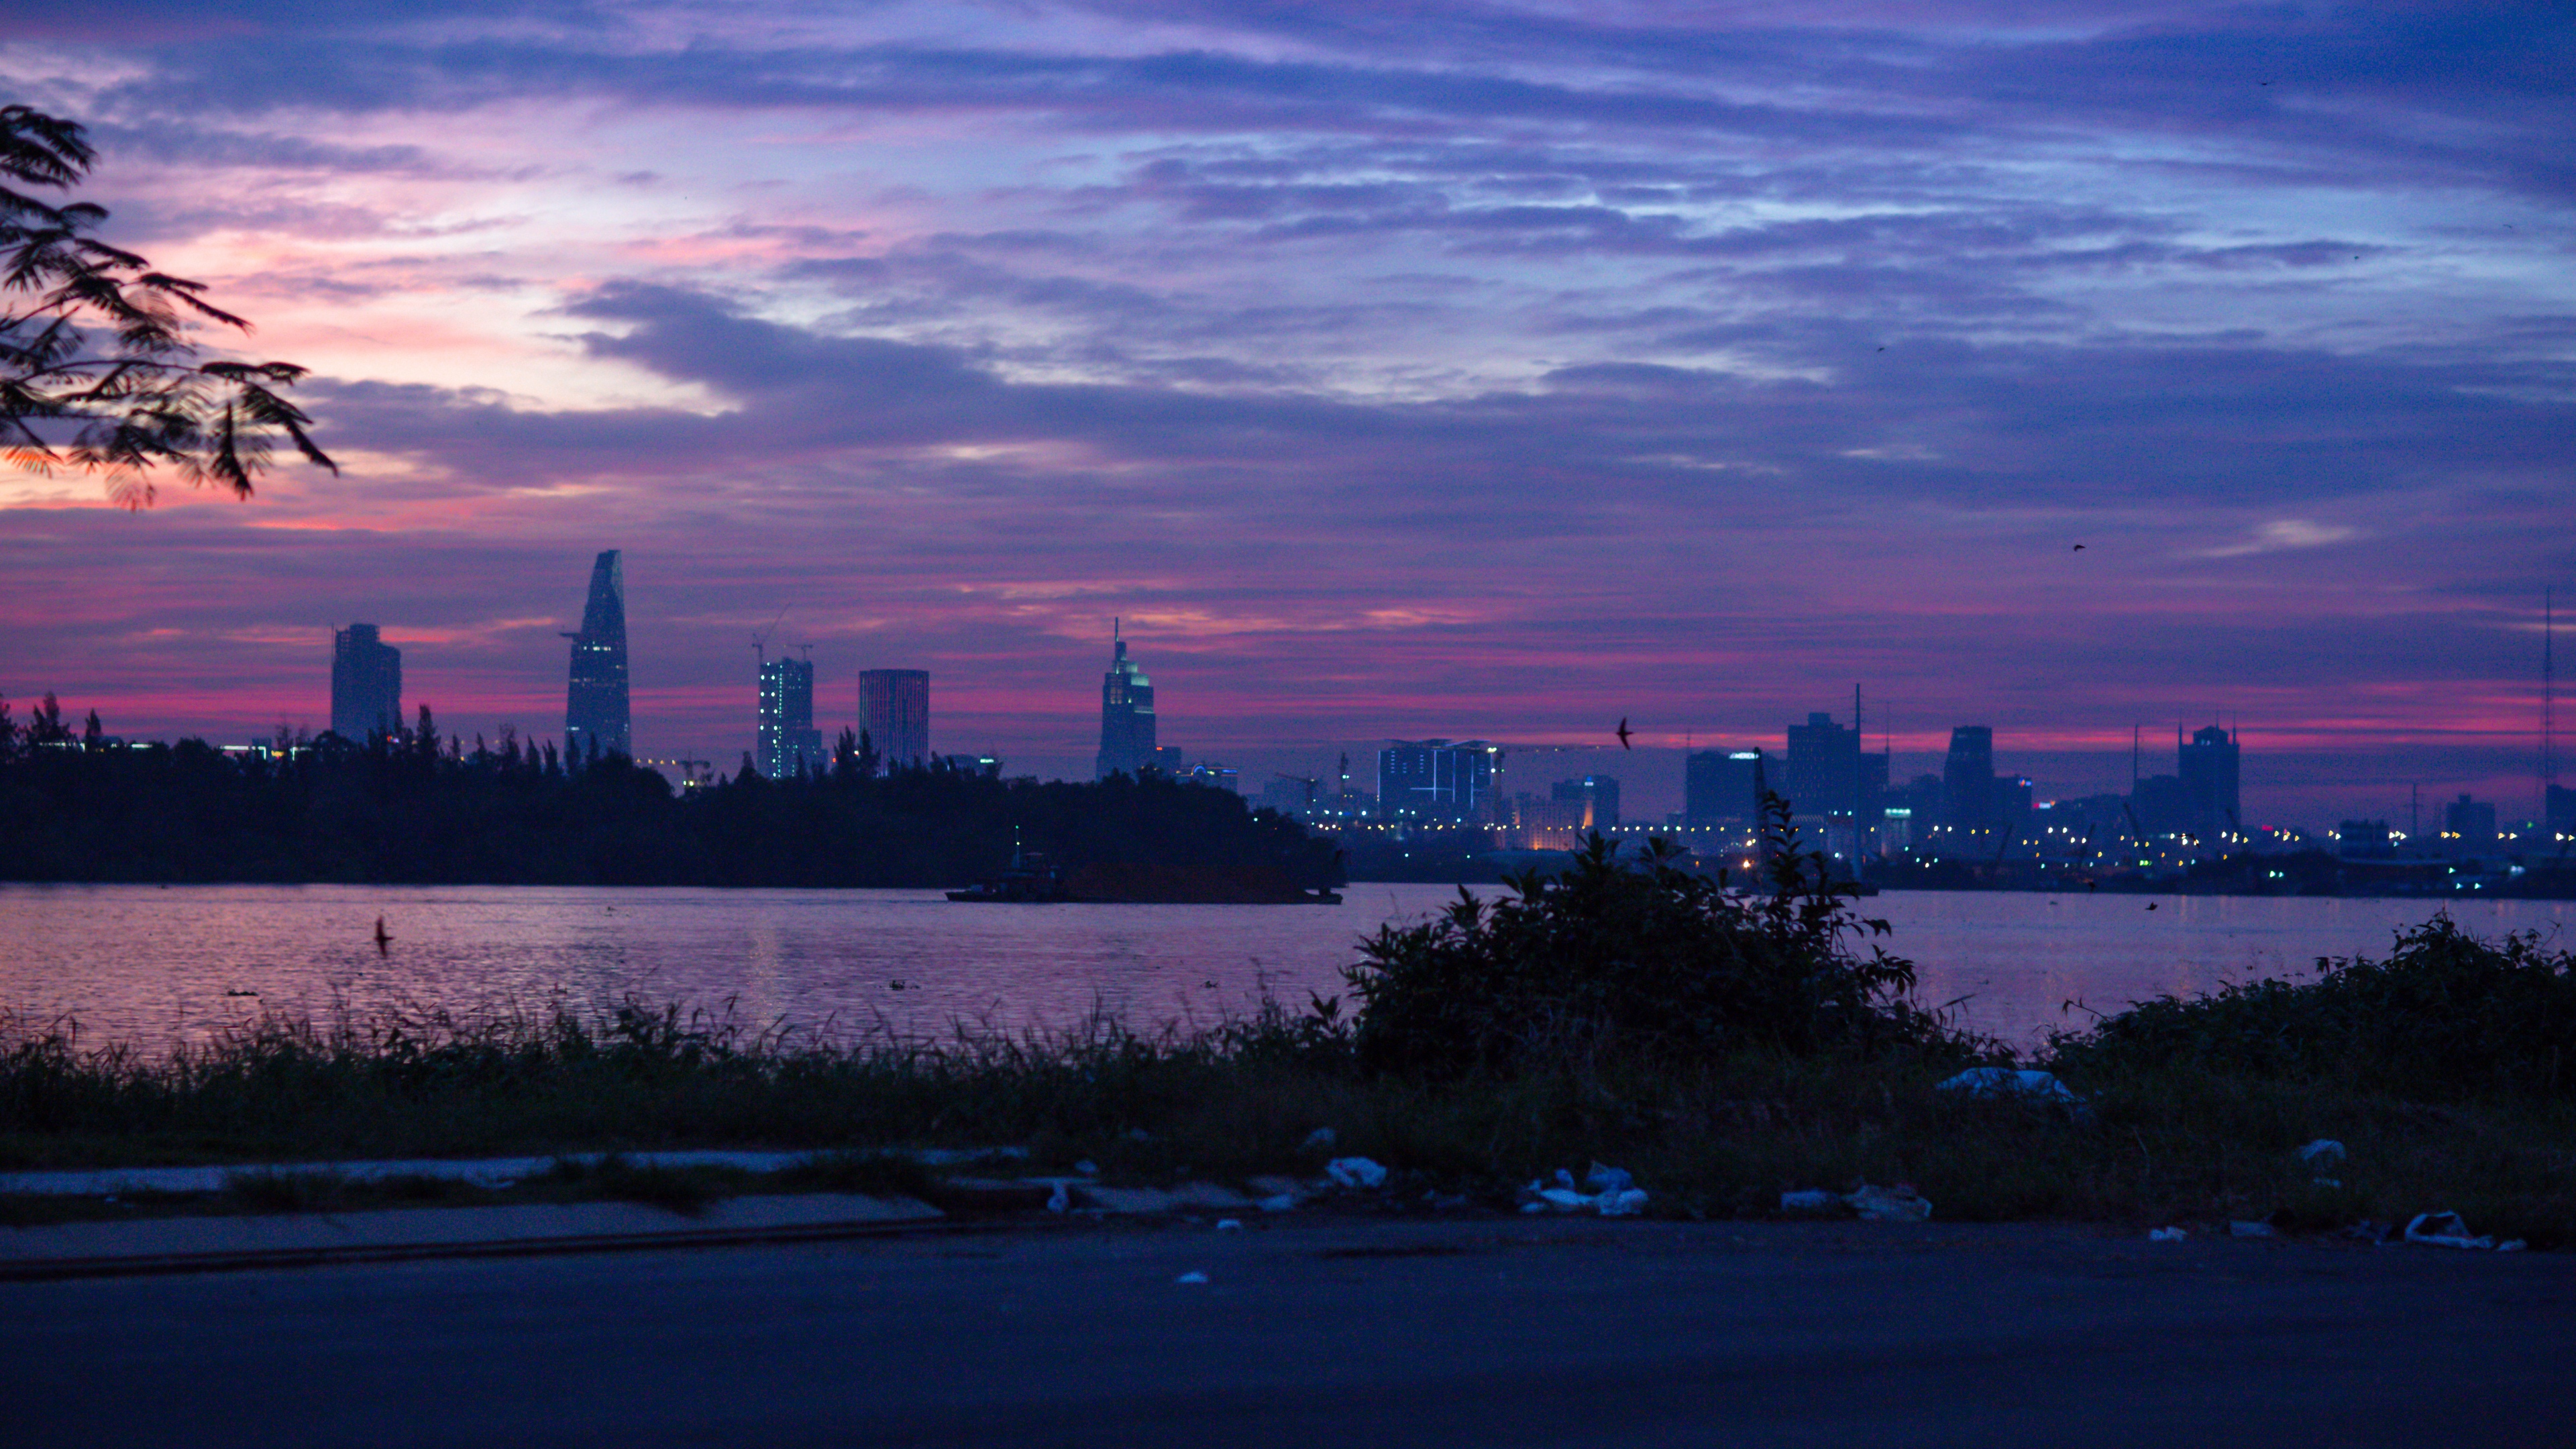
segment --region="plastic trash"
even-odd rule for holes
[[[1865,1221],[1900,1222],[1916,1222],[1928,1220],[1933,1205],[1909,1185],[1901,1184],[1892,1188],[1865,1184],[1841,1199]]]
[[[2495,1252],[2504,1253],[2527,1251],[2528,1245],[2526,1240],[2517,1238],[2504,1241],[2497,1244],[2495,1248]]]
[[[1191,1271],[1178,1276],[1175,1282],[1180,1285],[1203,1285],[1210,1282],[1208,1275],[1199,1271]]]
[[[2345,1146],[2339,1141],[2331,1139],[2317,1139],[2298,1149],[2295,1155],[2302,1164],[2315,1168],[2326,1168],[2342,1164],[2348,1156]]]
[[[1524,1198],[1520,1211],[1526,1213],[1594,1211],[1603,1216],[1629,1216],[1642,1211],[1650,1196],[1643,1190],[1633,1186],[1633,1177],[1623,1169],[1609,1168],[1595,1162],[1588,1178],[1596,1190],[1588,1193],[1576,1187],[1571,1171],[1560,1169],[1554,1175],[1554,1186],[1545,1179],[1532,1180],[1523,1190]]]
[[[1822,1189],[1785,1191],[1780,1195],[1779,1207],[1782,1212],[1828,1212],[1840,1203],[1838,1195]]]
[[[1076,1172],[1086,1177],[1099,1175],[1100,1169],[1098,1164],[1091,1160],[1086,1159],[1076,1162],[1075,1167]]]
[[[1292,1194],[1279,1194],[1256,1201],[1255,1206],[1262,1211],[1274,1213],[1292,1211],[1298,1206],[1298,1198]]]
[[[2075,1106],[2083,1101],[2050,1072],[2029,1069],[2017,1070],[1998,1067],[1979,1067],[1963,1071],[1937,1084],[1936,1090],[1962,1092],[1980,1099],[2003,1098],[2024,1098]]]
[[[1596,1209],[1601,1216],[1608,1217],[1635,1215],[1643,1209],[1649,1197],[1644,1190],[1631,1187],[1624,1187],[1602,1191],[1595,1199]]]
[[[2445,1212],[2418,1214],[2406,1224],[2403,1235],[2404,1242],[2460,1249],[2491,1250],[2497,1248],[2496,1240],[2490,1236],[2472,1236],[2465,1223],[2456,1212]]]
[[[1214,1226],[1216,1231],[1240,1231],[1243,1227],[1243,1223],[1238,1219],[1224,1218],[1217,1220]]]
[[[2149,1241],[2159,1243],[2187,1241],[2188,1235],[2187,1230],[2177,1225],[2152,1229],[2147,1236]]]
[[[1045,1205],[1047,1210],[1054,1213],[1064,1213],[1070,1209],[1071,1203],[1068,1186],[1060,1181],[1054,1187]]]
[[[2276,1236],[2276,1231],[2269,1222],[2239,1220],[2230,1222],[2230,1236],[2241,1238],[2267,1238]]]
[[[1386,1181],[1387,1169],[1367,1157],[1355,1157],[1336,1158],[1327,1164],[1326,1173],[1337,1185],[1352,1189],[1380,1187]]]
[[[1330,1150],[1337,1145],[1337,1133],[1332,1127],[1320,1127],[1311,1132],[1304,1141],[1304,1147],[1311,1150]]]

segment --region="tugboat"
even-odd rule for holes
[[[1015,827],[1013,853],[1009,864],[997,875],[945,894],[951,902],[1052,903],[1067,899],[1064,872],[1037,855],[1027,853],[1022,849],[1019,832]]]

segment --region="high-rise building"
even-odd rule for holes
[[[346,629],[334,631],[331,697],[331,730],[346,739],[363,743],[371,733],[392,733],[402,726],[400,650],[382,643],[378,625],[355,622]]]
[[[1761,794],[1773,786],[1766,776],[1766,758],[1760,749],[1725,751],[1702,751],[1686,755],[1684,823],[1695,827],[1758,820]]]
[[[607,550],[597,555],[589,584],[580,633],[563,635],[572,640],[564,743],[567,759],[580,760],[594,747],[599,753],[632,756],[626,621],[621,550]]]
[[[808,768],[827,764],[819,732],[813,725],[813,666],[808,660],[782,658],[763,661],[759,668],[759,691],[755,765],[761,774],[772,778],[793,777]]]
[[[2473,853],[2494,849],[2498,841],[2497,808],[2493,802],[2477,801],[2465,793],[2445,806],[2441,845],[2448,853]]]
[[[1994,774],[1992,728],[1985,726],[1955,726],[1944,762],[1943,791],[1947,825],[1959,830],[1997,829],[2004,813]]]
[[[1379,813],[1387,819],[1462,822],[1492,822],[1499,798],[1501,749],[1483,740],[1453,742],[1442,738],[1416,741],[1396,740],[1379,752]]]
[[[881,669],[862,671],[859,682],[861,727],[888,769],[924,767],[928,761],[929,673],[923,670]]]
[[[1139,776],[1155,761],[1156,723],[1153,688],[1148,677],[1131,660],[1113,622],[1114,659],[1103,680],[1100,746],[1096,761],[1096,778],[1104,779],[1120,773]]]
[[[1580,805],[1579,829],[1606,830],[1619,825],[1620,784],[1616,778],[1605,775],[1589,775],[1576,779],[1554,782],[1551,787],[1551,801]]]
[[[2210,837],[2241,830],[2239,787],[2239,747],[2231,732],[2213,725],[2195,732],[2187,744],[2177,737],[2178,775],[2183,789],[2186,829],[2199,836]]]
[[[1859,803],[1862,769],[1859,730],[1842,726],[1826,713],[1811,713],[1806,724],[1788,726],[1784,790],[1796,814],[1803,816],[1850,815]]]

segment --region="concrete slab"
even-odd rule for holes
[[[89,1222],[0,1230],[0,1278],[61,1277],[463,1255],[479,1256],[623,1247],[795,1240],[939,1220],[940,1210],[912,1199],[839,1194],[746,1197],[720,1201],[693,1215],[635,1203],[530,1204],[491,1207],[394,1209],[358,1213],[159,1218],[126,1222]]]
[[[177,1194],[221,1192],[236,1175],[332,1174],[354,1181],[420,1176],[497,1188],[546,1171],[559,1161],[595,1163],[613,1154],[591,1152],[541,1156],[476,1159],[405,1159],[0,1173],[0,1195],[104,1196],[147,1192]],[[672,1168],[727,1168],[754,1173],[775,1172],[832,1152],[707,1150],[616,1153],[637,1166]],[[885,1155],[905,1157],[931,1168],[991,1158],[1016,1159],[1027,1156],[1023,1147],[983,1149],[890,1149]]]

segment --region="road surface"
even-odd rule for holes
[[[1209,1446],[1766,1445],[2576,1445],[2576,1256],[2217,1240],[2162,1246],[2089,1228],[1517,1220],[1386,1223],[1263,1220],[1232,1233],[1175,1224],[942,1233],[820,1245],[0,1284],[0,1387],[10,1445],[995,1445]]]

